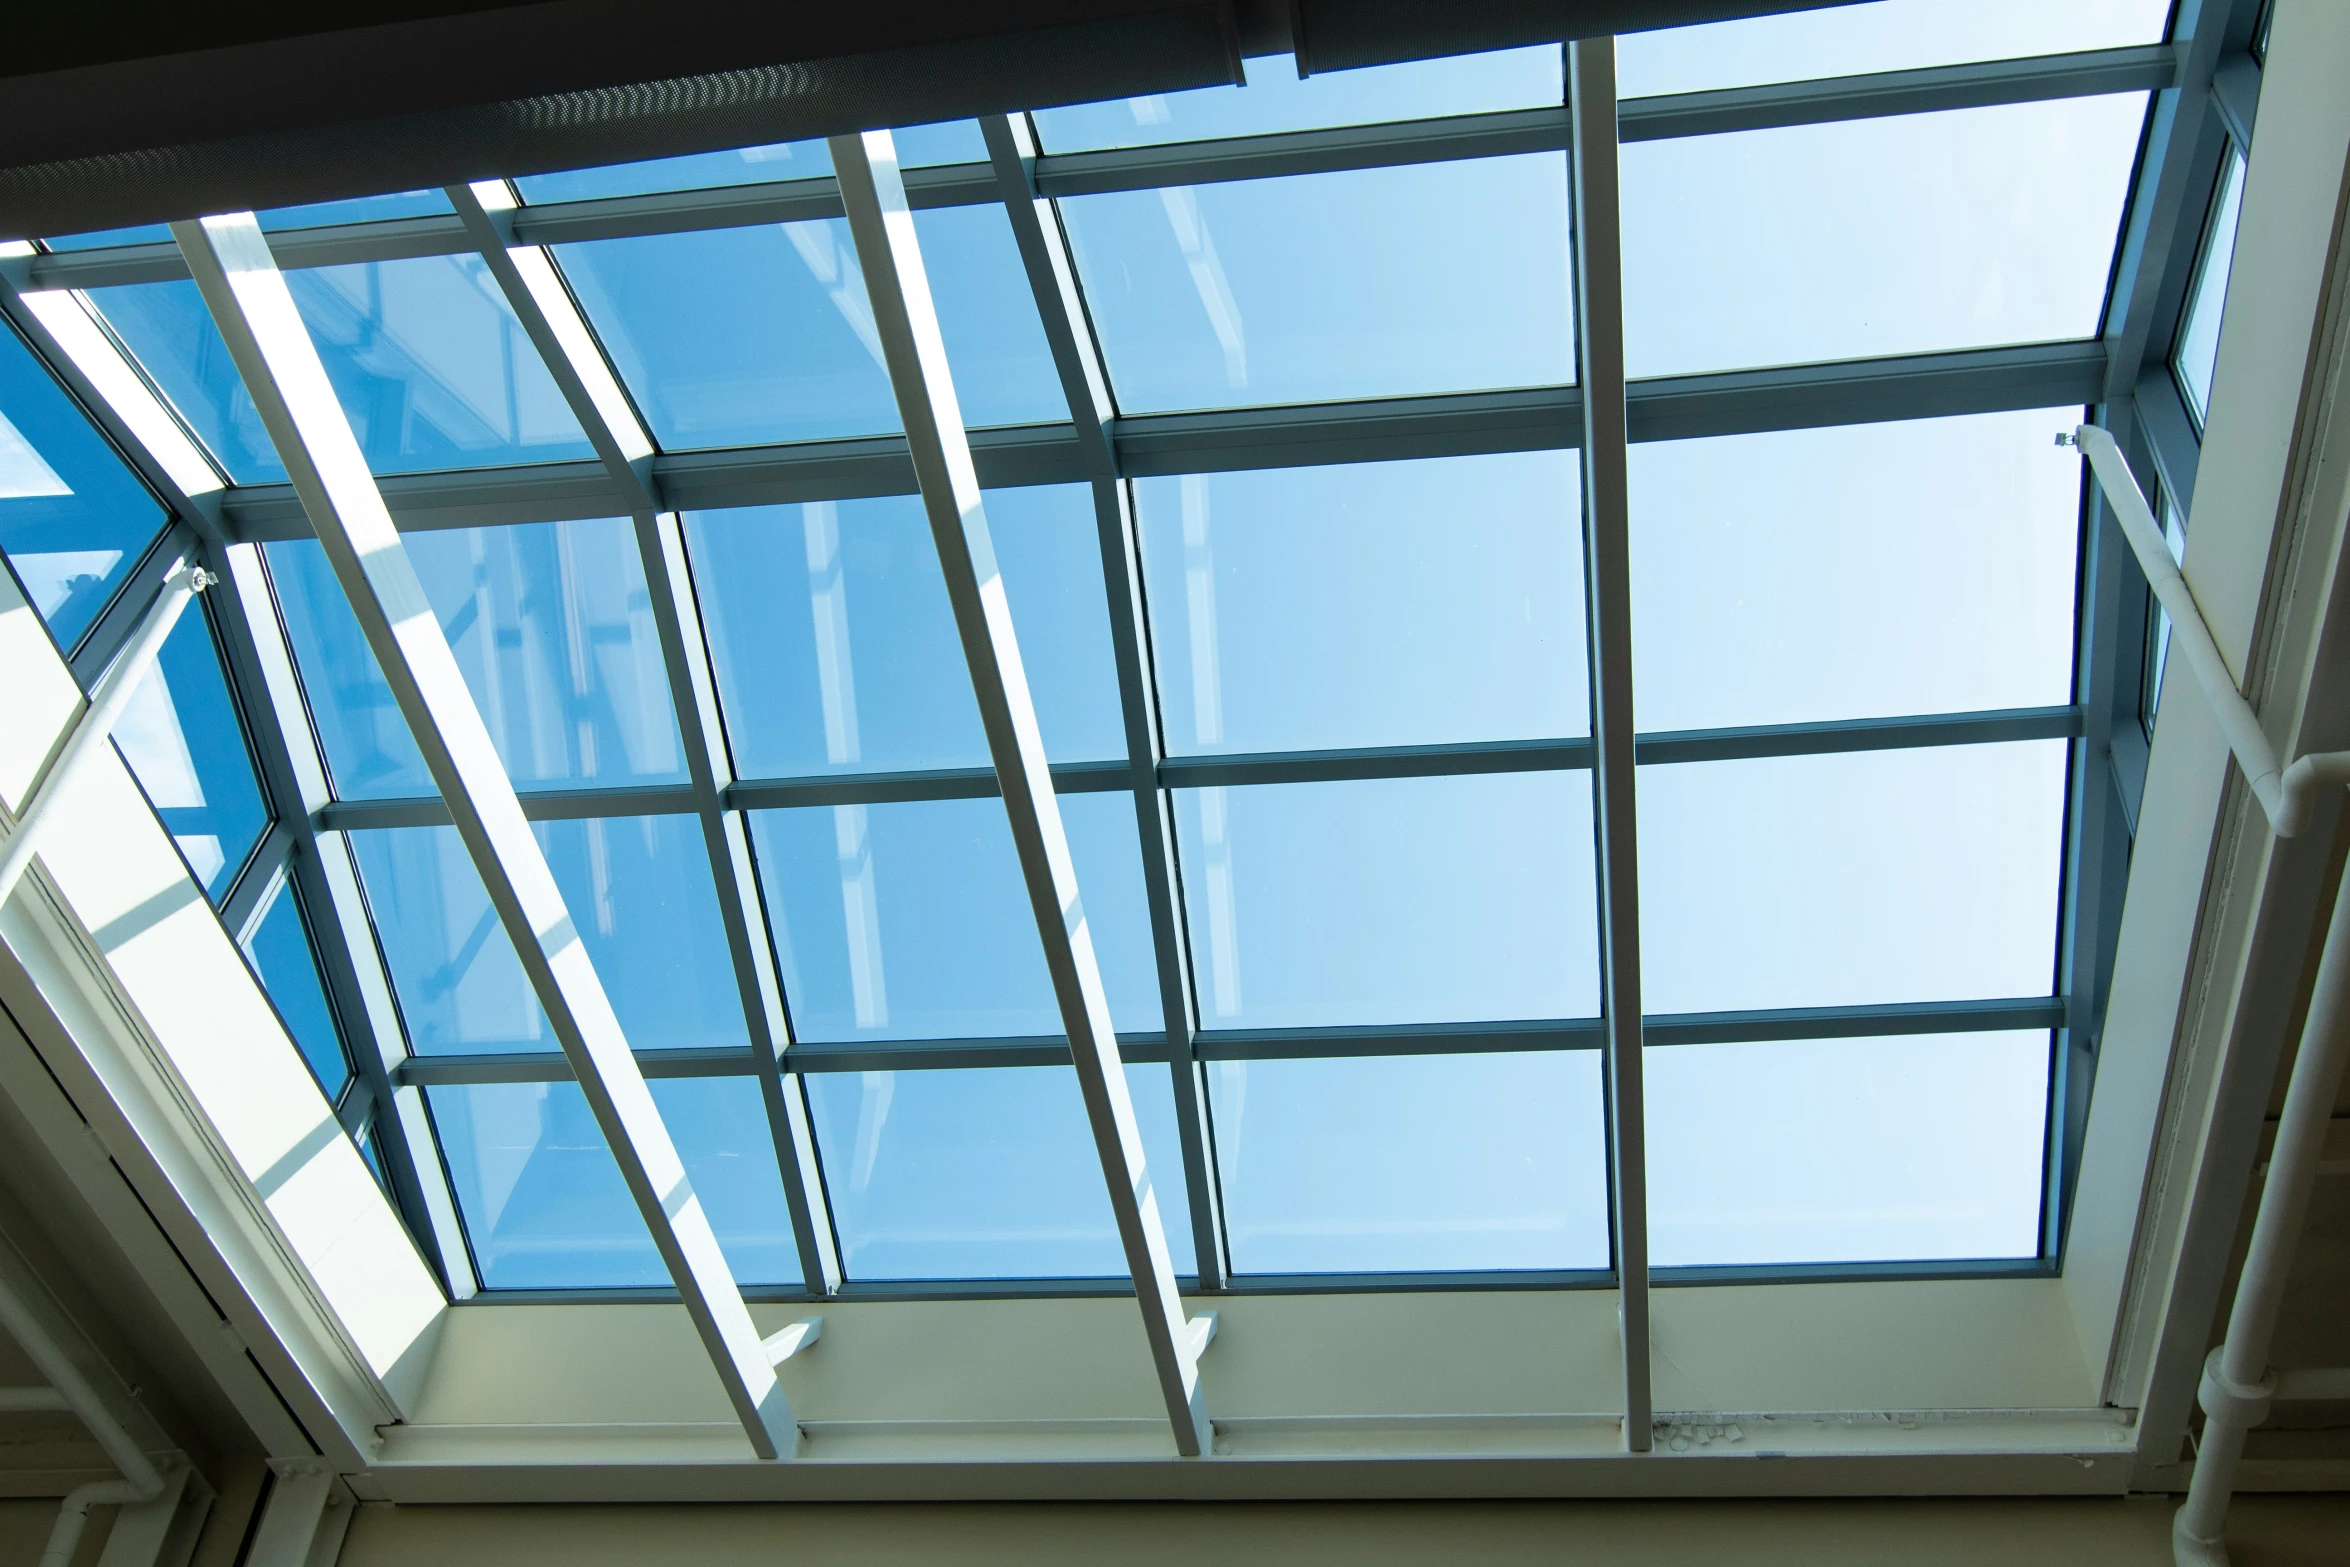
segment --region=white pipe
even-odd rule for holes
[[[49,1332],[4,1273],[0,1275],[0,1329],[21,1347],[63,1402],[84,1422],[108,1457],[122,1473],[140,1500],[159,1494],[165,1482],[160,1471],[130,1432],[115,1418],[85,1374]]]
[[[107,739],[191,598],[213,580],[210,574],[182,559],[167,576],[160,595],[131,640],[102,675],[63,750],[26,805],[0,856],[0,904],[7,900],[31,862],[52,804],[64,794],[81,768]]]
[[[86,1526],[88,1511],[94,1505],[121,1504],[148,1500],[159,1490],[143,1493],[125,1480],[90,1482],[67,1493],[37,1567],[69,1567]]]

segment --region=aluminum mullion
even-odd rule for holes
[[[1077,269],[1053,204],[1036,189],[1037,141],[1027,115],[987,117],[982,126],[1006,209],[1057,368],[1090,477],[1149,912],[1165,1036],[1183,1046],[1170,1057],[1172,1088],[1192,1226],[1196,1273],[1202,1290],[1221,1290],[1230,1272],[1210,1134],[1211,1121],[1203,1072],[1190,1047],[1198,1026],[1174,853],[1175,836],[1160,772],[1165,752],[1151,680],[1140,558],[1129,489],[1120,474],[1110,431],[1115,415],[1107,373],[1079,287]]]
[[[801,1087],[779,1064],[790,1041],[788,1018],[752,865],[746,824],[724,798],[733,774],[678,518],[661,507],[652,478],[652,442],[543,250],[514,244],[510,193],[501,183],[448,187],[448,198],[627,504],[632,520],[689,774],[690,808],[700,823],[753,1057],[763,1065],[759,1080],[807,1287],[820,1294],[837,1290],[843,1274],[824,1192],[811,1120]]]
[[[1213,1443],[1198,1372],[1199,1339],[1186,1319],[1057,803],[918,243],[888,131],[830,140],[860,267],[907,436],[1023,872],[1116,1222],[1179,1454],[1205,1455]]]
[[[1582,499],[1594,777],[1609,1153],[1625,1400],[1624,1442],[1632,1453],[1651,1449],[1652,1425],[1637,851],[1628,488],[1629,434],[1625,382],[1614,39],[1600,38],[1568,44],[1569,98],[1574,131],[1571,165],[1574,283],[1583,400]]]
[[[381,500],[322,364],[253,214],[243,213],[178,223],[172,229],[262,421],[312,515],[322,544],[462,837],[549,1023],[574,1063],[586,1099],[754,1451],[764,1459],[797,1452],[799,1433],[756,1328],[535,838],[444,635]]]

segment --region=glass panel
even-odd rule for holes
[[[2143,678],[2142,723],[2151,738],[2160,703],[2173,627],[2167,614],[2148,592],[2148,606],[2152,619],[2149,631],[2148,667]],[[2158,497],[2165,539],[2175,560],[2182,563],[2186,544],[2184,522],[2171,496],[2165,493]]]
[[[12,331],[0,326],[0,547],[24,592],[62,647],[71,649],[167,522],[165,513],[39,361]]]
[[[686,777],[664,664],[633,532],[626,519],[411,532],[402,539],[509,774],[521,786],[678,783]],[[393,798],[437,793],[320,545],[303,540],[266,545],[266,556],[337,792],[342,798]]]
[[[698,820],[687,815],[536,822],[532,828],[632,1048],[746,1049],[741,1005]],[[349,835],[413,1050],[425,1054],[549,1051],[559,1048],[455,828],[370,829]]]
[[[1121,407],[1129,413],[1565,383],[1573,378],[1564,156],[1544,154],[1066,198],[1059,203]]]
[[[832,174],[827,143],[820,138],[586,169],[522,176],[513,181],[526,202],[537,204],[804,179]],[[988,155],[976,121],[965,120],[896,129],[894,138],[902,167],[986,161]]]
[[[203,608],[199,604],[182,613],[158,659],[134,691],[113,732],[113,740],[200,884],[215,902],[227,894],[270,819],[246,744],[239,710],[229,690]]]
[[[2051,986],[2069,743],[2043,741],[1641,767],[1638,796],[1644,1005],[1651,1014],[2047,995]]]
[[[1651,1258],[1654,1266],[1784,1264],[2035,1256],[2040,1248],[2041,1190],[2050,1036],[2032,1032],[1653,1047],[1644,1052]]]
[[[1626,98],[2157,43],[2166,36],[2172,0],[2074,0],[2060,7],[2033,0],[1881,0],[1751,19],[1629,34],[1619,38],[1619,92]]]
[[[435,1085],[426,1094],[482,1283],[489,1289],[669,1287],[672,1283],[576,1083]],[[762,1096],[754,1078],[654,1079],[651,1092],[733,1274],[744,1285],[792,1285],[802,1277]]]
[[[845,220],[833,219],[608,240],[555,247],[564,272],[660,444],[670,450],[888,433],[900,427],[878,337]],[[1006,216],[998,204],[919,211],[914,217],[964,420],[972,426],[1063,420],[1068,412]]]
[[[1580,771],[1176,790],[1175,815],[1202,1023],[1211,1028],[1298,1027],[1592,1016],[1599,1010],[1590,778]]]
[[[1311,1060],[1216,1061],[1209,1069],[1221,1186],[1234,1268],[1240,1273],[1286,1273],[1603,1268],[1611,1265],[1600,1053],[1581,1051]]]
[[[337,1099],[351,1075],[350,1065],[323,986],[301,908],[291,884],[283,884],[248,938],[244,948],[275,1009],[330,1102]]]
[[[436,188],[266,210],[257,215],[264,231],[447,214],[452,210],[444,193]],[[82,233],[45,240],[46,247],[57,252],[142,243],[171,243],[169,226],[157,224]]]
[[[1234,752],[1575,736],[1588,732],[1577,458],[1571,451],[1142,479],[1135,482],[1162,715],[1171,753]]]
[[[989,755],[928,522],[917,496],[687,513],[687,536],[736,769],[745,778],[989,764]],[[986,491],[985,507],[1049,756],[1065,761],[1123,758],[1126,750],[1090,487]]]
[[[2095,336],[2147,97],[2127,94],[1627,144],[1622,159],[1625,309],[1629,373],[1652,376]]]
[[[2207,417],[2227,283],[2241,208],[2245,162],[2241,154],[2231,149],[2217,192],[2196,283],[2183,320],[2174,359],[2178,379],[2199,427]]]
[[[1001,801],[991,798],[759,811],[749,817],[796,1039],[807,1041],[1061,1035],[1063,1030]],[[1122,792],[1066,795],[1059,802],[1115,1026],[1122,1033],[1163,1030],[1132,797]]]
[[[92,289],[87,297],[223,470],[236,483],[282,482],[286,472],[193,281],[180,280]]]
[[[1563,53],[1557,45],[1323,73],[1301,81],[1289,54],[1260,57],[1246,61],[1247,87],[1222,86],[1038,111],[1034,116],[1044,150],[1063,152],[1259,134],[1560,105],[1564,100]]]
[[[1665,731],[2065,704],[2073,678],[2074,575],[2080,528],[2080,462],[2051,439],[2081,420],[2075,408],[1633,445],[1630,470],[1636,709],[1642,731]]]
[[[1053,1067],[809,1074],[805,1077],[845,1272],[854,1280],[1123,1277],[1127,1270],[1073,1068]],[[1181,1275],[1194,1271],[1186,1193],[1168,1067],[1152,1064],[1125,1068],[1160,1212]]]

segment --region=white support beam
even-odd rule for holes
[[[1618,136],[1614,41],[1600,38],[1569,43],[1572,188],[1583,424],[1581,463],[1605,1038],[1604,1047],[1616,1271],[1619,1279],[1626,1449],[1645,1453],[1653,1443],[1644,1119],[1628,500],[1628,441],[1618,184]]]
[[[798,1451],[799,1433],[736,1284],[468,689],[256,220],[244,213],[177,223],[172,229],[233,359],[298,493],[544,1011],[753,1447],[762,1459]]]
[[[1212,1434],[1199,1381],[1195,1343],[1185,1316],[1054,789],[892,139],[884,130],[829,141],[847,215],[958,628],[1116,1221],[1179,1453],[1194,1458],[1211,1450]]]

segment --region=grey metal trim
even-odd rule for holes
[[[2215,106],[2234,145],[2248,152],[2252,144],[2263,77],[2261,65],[2246,51],[2224,58],[2214,71],[2210,88]]]
[[[2151,365],[2140,375],[2131,399],[2138,428],[2153,466],[2161,497],[2176,506],[2183,518],[2188,514],[2199,470],[2200,436],[2170,364]]]
[[[2061,1268],[2052,1257],[2008,1259],[1898,1260],[1875,1262],[1692,1266],[1659,1267],[1652,1278],[1657,1287],[1687,1288],[1726,1285],[1880,1282],[1968,1279],[2044,1278],[2057,1276]]]
[[[275,819],[236,877],[227,897],[220,902],[218,913],[223,926],[238,944],[243,947],[288,877],[291,859],[300,841],[298,833],[286,818]]]

